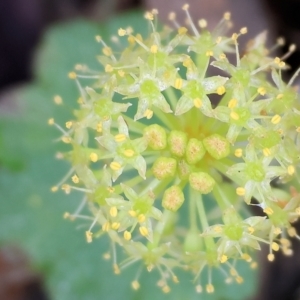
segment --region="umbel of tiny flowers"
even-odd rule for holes
[[[164,27],[160,31],[155,24],[157,11],[147,12],[144,16],[152,29],[147,38],[129,28],[119,28],[116,39],[127,39],[127,47],[116,53],[97,35],[96,40],[104,47],[98,59],[104,70],[96,72],[78,64],[69,76],[79,87],[80,96],[73,120],[67,120],[65,130],[51,118],[48,123],[57,127],[62,133],[61,140],[70,146],[69,151],[57,156],[67,158],[72,166],[69,172],[51,191],[56,192],[60,187],[67,193],[76,190],[83,193],[83,201],[74,213],[66,213],[65,218],[90,220],[90,226],[86,228],[86,238],[89,243],[96,237],[105,234],[110,237],[112,253],[104,256],[111,259],[116,274],[133,264],[142,264],[149,272],[155,270],[159,273],[158,285],[166,293],[170,291],[170,281],[177,283],[176,269],[181,268],[192,274],[197,292],[201,292],[203,284],[208,294],[214,291],[212,268],[221,269],[227,282],[243,283],[243,279],[234,266],[238,260],[245,260],[253,269],[256,265],[251,256],[264,244],[269,246],[268,261],[274,261],[274,252],[281,250],[287,255],[293,254],[288,237],[299,237],[293,225],[300,215],[299,175],[300,117],[298,93],[293,83],[298,71],[286,85],[281,75],[286,66],[281,57],[272,58],[265,46],[265,32],[250,42],[241,56],[238,45],[239,36],[247,33],[246,27],[227,37],[231,25],[230,14],[226,13],[215,29],[210,32],[204,19],[195,24],[189,14],[188,5],[183,6],[188,22],[187,27],[178,25],[174,13],[169,14],[175,29]],[[245,208],[254,205],[266,216],[254,216]],[[117,258],[116,247],[121,247],[128,256],[124,258]],[[139,271],[131,283],[134,290],[139,287]],[[225,53],[233,53],[236,59],[230,62]],[[208,269],[208,278],[202,278],[203,269]],[[62,99],[57,95],[54,102],[61,105]],[[81,214],[84,207],[88,208],[90,215]],[[94,81],[89,87],[83,81],[88,79]],[[295,49],[292,45],[285,58]],[[219,69],[219,75],[210,76],[212,69],[216,75]]]

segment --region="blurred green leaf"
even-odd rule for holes
[[[71,117],[79,94],[74,82],[67,79],[67,74],[78,63],[87,64],[91,69],[100,70],[96,57],[101,51],[100,45],[95,42],[94,35],[101,35],[104,40],[110,43],[110,37],[116,34],[119,27],[125,28],[130,25],[137,30],[146,32],[148,28],[140,13],[131,13],[117,18],[106,24],[101,25],[82,20],[55,26],[46,35],[37,54],[35,69],[36,78],[35,82],[20,92],[21,112],[8,117],[0,116],[0,243],[18,243],[28,252],[37,268],[43,272],[50,295],[56,300],[77,299],[103,299],[107,300],[120,299],[170,299],[175,300],[200,298],[195,292],[191,278],[183,272],[178,272],[181,283],[173,286],[170,294],[164,295],[156,285],[159,274],[154,271],[150,274],[144,271],[140,277],[141,289],[135,292],[130,288],[130,282],[134,280],[139,267],[134,265],[118,276],[113,274],[111,262],[102,260],[102,255],[110,248],[107,238],[96,239],[91,245],[85,242],[84,232],[90,225],[82,221],[70,222],[62,218],[64,212],[75,210],[81,199],[81,194],[72,193],[68,197],[61,192],[51,193],[50,188],[69,170],[68,163],[54,159],[56,152],[62,149],[62,145],[53,142],[60,134],[47,124],[48,119],[54,116],[58,123],[63,124]],[[256,274],[244,264],[241,269],[241,274],[245,279],[245,283],[238,285],[234,283],[229,285],[224,282],[226,276],[219,271],[212,272],[216,292],[212,295],[203,294],[200,299],[228,299],[232,300],[245,299],[254,291]],[[53,105],[53,97],[57,94],[61,95],[64,101],[62,106]],[[203,272],[203,283],[207,282],[206,272]]]

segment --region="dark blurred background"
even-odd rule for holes
[[[171,1],[151,0],[0,0],[0,93],[21,83],[28,82],[32,79],[32,62],[33,56],[45,30],[54,23],[61,22],[80,17],[88,18],[92,20],[101,22],[122,11],[137,8],[144,9],[159,8],[159,17],[163,20],[167,20],[167,16],[170,11],[177,11],[179,19],[183,20],[184,16],[180,8],[186,1],[176,0]],[[285,37],[288,45],[280,50],[283,54],[287,49],[289,44],[294,43],[300,48],[300,0],[190,0],[192,18],[205,17],[212,26],[219,20],[225,11],[231,11],[233,20],[238,28],[245,26],[249,28],[248,39],[267,28],[271,40],[279,36]],[[20,249],[10,248],[0,247],[0,299],[7,300],[37,300],[48,299],[43,289],[42,278],[31,270],[29,261]],[[293,259],[279,255],[273,264],[266,263],[262,258],[260,263],[261,275],[259,292],[254,300],[293,300],[300,299],[300,261],[298,253],[300,248],[299,241],[295,243]],[[300,65],[300,51],[296,50],[287,60],[291,67],[290,73],[294,72]],[[8,274],[18,274],[16,281],[10,281]]]

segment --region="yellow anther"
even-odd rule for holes
[[[162,289],[163,292],[165,293],[169,293],[171,290],[169,286],[168,285],[164,285]]]
[[[95,38],[95,39],[98,43],[101,42],[102,39],[100,35],[96,35]]]
[[[146,19],[152,21],[154,20],[154,16],[153,13],[149,12],[146,12],[144,16],[145,18]]]
[[[174,85],[175,88],[177,89],[181,89],[182,88],[183,80],[180,78],[176,78]]]
[[[222,60],[226,59],[226,54],[225,53],[221,53],[219,56],[220,60]]]
[[[129,210],[128,212],[131,217],[136,217],[137,213],[137,212],[133,210]]]
[[[113,265],[114,273],[114,274],[119,275],[121,272],[117,264],[115,264]]]
[[[137,34],[136,37],[137,40],[141,42],[143,41],[143,38],[141,34]]]
[[[114,139],[115,139],[116,142],[121,142],[125,141],[127,137],[126,136],[126,135],[122,133],[120,134],[115,135]]]
[[[118,213],[117,207],[113,206],[111,207],[109,212],[112,217],[116,217]]]
[[[243,153],[243,149],[239,148],[237,148],[234,153],[235,156],[238,157],[242,157]]]
[[[100,133],[102,132],[102,123],[98,123],[96,126],[96,131]]]
[[[218,36],[216,40],[216,44],[219,44],[222,40],[222,36]]]
[[[142,214],[138,215],[138,219],[137,217],[139,223],[143,223],[146,219],[146,218],[144,214]]]
[[[188,58],[183,61],[183,66],[187,68],[191,67],[192,63],[192,62],[191,58]]]
[[[134,156],[135,155],[135,151],[131,149],[127,149],[123,152],[126,157],[130,158]]]
[[[266,89],[263,87],[259,87],[257,90],[258,93],[263,96],[266,94]]]
[[[54,118],[50,118],[48,121],[48,125],[52,125],[56,122],[54,122]]]
[[[120,223],[118,222],[114,222],[111,224],[111,228],[114,230],[118,230],[120,226]]]
[[[69,121],[65,123],[66,128],[69,129],[72,127],[73,123],[72,121]]]
[[[178,33],[179,35],[183,35],[187,33],[187,31],[188,31],[186,27],[179,27],[178,29]]]
[[[252,226],[249,226],[248,228],[248,232],[251,234],[253,234],[255,230]]]
[[[227,255],[225,255],[223,254],[220,258],[220,262],[223,263],[225,263],[228,259]]]
[[[279,94],[276,96],[276,100],[277,98],[278,100],[283,98],[284,95],[283,94]]]
[[[296,229],[294,227],[290,227],[290,229],[289,227],[287,231],[290,237],[295,237],[297,234]]]
[[[278,45],[283,46],[285,45],[285,39],[282,37],[277,38],[277,41],[276,41]]]
[[[214,286],[211,284],[207,284],[206,287],[206,292],[209,293],[213,293],[214,291]]]
[[[268,157],[269,156],[271,155],[271,152],[269,148],[264,148],[263,151],[264,156]]]
[[[138,290],[140,287],[140,285],[138,281],[136,280],[135,280],[131,282],[131,285],[134,290]]]
[[[275,235],[278,235],[282,233],[282,232],[281,228],[277,227],[276,227],[273,232]]]
[[[92,235],[93,235],[91,231],[87,231],[85,232],[87,243],[91,243],[92,241]]]
[[[278,115],[274,115],[271,120],[271,123],[274,124],[278,124],[281,120],[281,119],[280,115],[276,114]]]
[[[275,57],[274,62],[275,64],[279,64],[281,61],[279,57]]]
[[[297,207],[295,210],[296,214],[300,216],[300,207]]]
[[[109,47],[104,47],[102,50],[103,54],[107,56],[111,56],[112,54],[112,49]]]
[[[108,222],[106,222],[102,225],[102,229],[104,232],[108,232],[110,230],[111,226],[112,225]]]
[[[74,72],[70,72],[68,75],[69,78],[72,79],[76,79],[77,78],[77,74]]]
[[[229,12],[225,12],[223,16],[224,19],[228,21],[231,19],[231,13]]]
[[[234,276],[238,276],[238,274],[235,268],[232,267],[230,270],[230,275],[236,277]]]
[[[67,144],[71,142],[72,138],[71,140],[71,137],[65,136],[64,135],[61,139],[63,142]]]
[[[286,65],[284,61],[282,61],[279,63],[279,67],[282,68]]]
[[[267,258],[270,262],[274,261],[275,257],[273,253],[269,253],[267,257]]]
[[[236,188],[236,194],[240,196],[244,196],[246,192],[245,188],[241,187],[237,187],[239,188]]]
[[[296,132],[300,133],[300,127],[297,127],[296,130]]]
[[[97,162],[98,160],[98,155],[96,153],[92,152],[89,157],[92,162]]]
[[[257,262],[252,262],[250,266],[251,269],[256,269],[258,265]]]
[[[207,26],[207,21],[204,19],[200,19],[198,22],[199,27],[202,28],[206,28]]]
[[[228,102],[228,108],[232,109],[235,108],[238,102],[237,99],[234,98],[232,99]]]
[[[77,100],[78,105],[79,104],[83,104],[83,100],[82,97],[79,97]]]
[[[141,226],[139,229],[141,235],[146,237],[146,235],[147,237],[149,233],[147,228],[145,226]]]
[[[183,10],[187,11],[189,8],[189,4],[185,4],[182,6],[182,10]]]
[[[51,186],[51,191],[54,192],[58,191],[58,187],[57,186],[53,186],[52,188]]]
[[[291,243],[290,240],[289,240],[285,238],[281,238],[280,241],[280,242],[282,245],[282,246],[286,247],[290,247]]]
[[[200,108],[202,105],[202,100],[199,98],[197,98],[193,100],[193,103],[196,108]]]
[[[243,259],[248,262],[251,262],[252,260],[251,256],[247,253],[243,253],[242,255],[242,259]]]
[[[212,57],[213,55],[213,51],[209,50],[207,51],[206,52],[206,56]]]
[[[109,64],[108,63],[105,67],[105,72],[109,73],[112,72],[113,72],[113,67]]]
[[[124,36],[128,33],[127,32],[125,29],[121,28],[119,28],[118,31],[118,35],[120,36]]]
[[[168,18],[171,22],[172,21],[176,19],[176,13],[174,12],[170,12],[168,16]]]
[[[131,233],[128,231],[124,231],[124,239],[128,241],[131,239]]]
[[[237,276],[235,279],[237,283],[241,284],[241,282],[242,284],[244,280],[241,276]]]
[[[150,52],[154,54],[156,54],[158,51],[158,46],[156,45],[152,45],[150,49]]]
[[[262,211],[268,215],[272,215],[274,212],[272,208],[268,207],[267,207]]]
[[[57,95],[55,96],[54,97],[54,103],[58,105],[62,104],[63,100],[62,102],[62,97],[58,95]]]
[[[248,31],[247,27],[244,27],[240,29],[240,33],[242,34],[246,34]]]
[[[153,115],[153,111],[149,109],[147,109],[144,114],[144,115],[147,119],[151,119]]]
[[[223,86],[219,86],[217,89],[217,94],[219,95],[223,95],[226,91],[225,87]]]
[[[113,161],[115,162],[110,163],[110,167],[113,171],[117,171],[121,169],[121,164],[120,163]]]
[[[197,293],[202,293],[203,290],[201,285],[199,283],[195,288]]]
[[[108,192],[109,190],[109,193],[113,193],[115,190],[115,188],[111,187],[107,187],[108,188],[106,188]]]
[[[63,184],[61,188],[63,190],[64,190],[65,193],[68,194],[71,192],[71,186],[67,184]]]
[[[71,218],[69,217],[71,216],[69,212],[65,212],[63,216],[64,220],[65,219]]]
[[[273,251],[278,251],[280,249],[279,245],[275,242],[272,242],[271,247]]]
[[[179,283],[179,281],[178,277],[174,275],[173,277],[172,275],[172,281],[175,283]]]
[[[129,36],[128,38],[128,42],[131,44],[135,44],[136,40],[135,40],[134,36]]]
[[[76,64],[74,68],[75,68],[75,70],[81,71],[85,69],[85,66],[80,64]]]
[[[102,255],[103,259],[108,260],[112,257],[111,256],[109,252],[105,253]]]
[[[287,169],[287,173],[291,176],[295,173],[295,167],[293,165],[289,165]]]
[[[237,120],[236,121],[240,119],[239,114],[234,111],[231,111],[230,116],[233,120]]]
[[[217,233],[221,233],[223,230],[221,226],[217,225],[213,227],[213,230]]]
[[[72,176],[71,180],[72,178],[72,180],[75,184],[79,183],[79,179],[77,175],[75,174],[76,175]]]
[[[125,72],[122,70],[118,70],[118,73],[120,77],[124,77],[125,76]]]
[[[231,38],[232,38],[233,41],[236,41],[238,37],[238,34],[237,33],[233,33]]]

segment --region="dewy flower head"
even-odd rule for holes
[[[182,268],[193,273],[197,292],[201,291],[200,279],[202,270],[207,267],[209,275],[206,284],[206,291],[211,294],[214,290],[210,269],[228,266],[227,281],[233,279],[239,283],[243,281],[234,267],[236,260],[251,262],[251,252],[260,248],[260,243],[269,244],[269,261],[275,260],[274,252],[280,249],[289,256],[292,251],[286,236],[298,236],[291,223],[296,221],[300,214],[299,185],[300,115],[298,94],[292,85],[296,75],[287,84],[282,80],[281,73],[285,66],[281,58],[268,58],[264,34],[258,35],[240,56],[237,38],[248,31],[244,28],[226,38],[226,34],[230,26],[230,16],[227,12],[214,31],[208,31],[206,20],[200,20],[198,25],[194,24],[185,5],[189,29],[178,24],[173,13],[169,16],[177,30],[166,28],[159,32],[154,24],[157,11],[147,12],[145,17],[150,24],[151,32],[148,37],[143,37],[130,28],[117,30],[121,39],[128,39],[128,46],[120,53],[115,53],[99,36],[95,39],[103,45],[103,55],[98,56],[104,70],[98,74],[78,73],[85,68],[78,67],[68,75],[79,86],[80,100],[73,120],[67,120],[65,129],[56,124],[53,118],[49,120],[49,125],[55,125],[62,133],[61,140],[70,146],[70,151],[62,156],[71,161],[72,168],[60,182],[52,188],[53,193],[60,187],[67,193],[76,190],[84,193],[84,200],[74,214],[66,213],[65,217],[73,220],[79,218],[91,219],[91,225],[86,231],[87,242],[92,242],[94,233],[104,233],[109,236],[114,250],[117,245],[123,248],[128,258],[120,262],[113,251],[113,266],[116,274],[128,266],[139,261],[149,270],[156,269],[160,275],[158,283],[164,292],[170,292],[169,278],[178,283],[176,268]],[[245,215],[243,207],[249,205],[258,205],[265,217]],[[94,88],[82,86],[85,78],[96,79]],[[83,216],[80,212],[85,205],[89,208],[92,216]],[[226,56],[227,52],[235,53],[236,61],[231,63]],[[138,277],[133,279],[132,288],[139,289]],[[211,218],[208,207],[220,213]],[[220,75],[210,76],[212,68],[215,73],[220,69]]]

